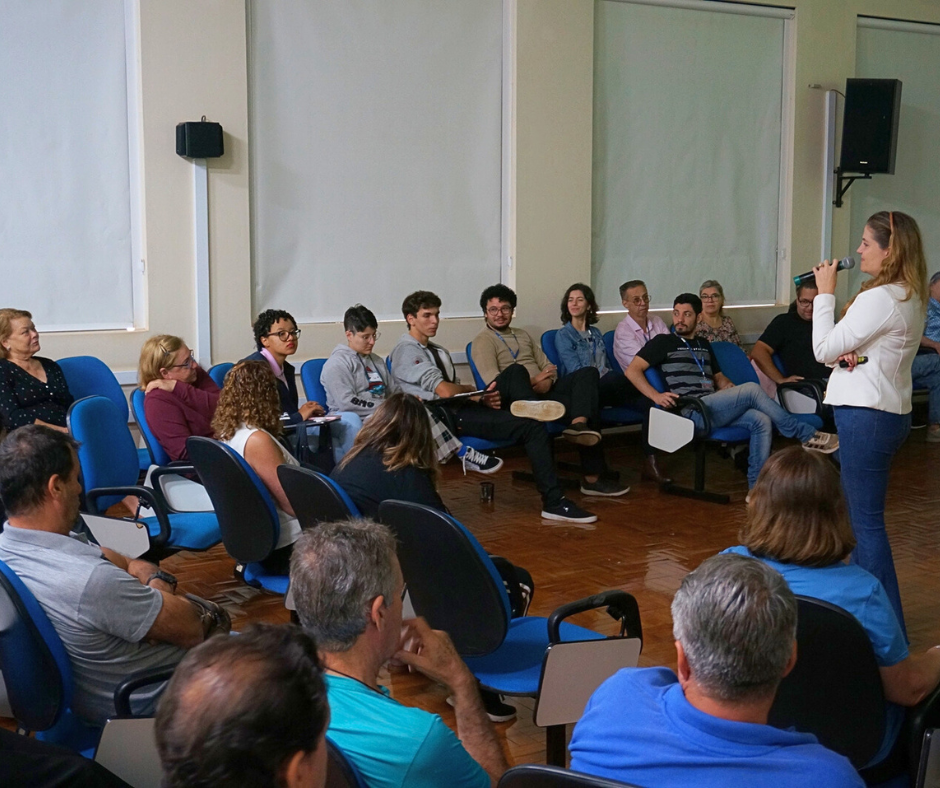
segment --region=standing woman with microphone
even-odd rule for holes
[[[858,250],[861,271],[872,277],[847,304],[837,325],[834,316],[837,268],[827,260],[814,269],[819,292],[814,301],[813,342],[816,360],[834,366],[824,402],[833,406],[840,443],[841,479],[857,544],[851,560],[874,575],[883,584],[900,623],[904,627],[898,582],[883,518],[889,473],[893,457],[911,429],[911,367],[923,329],[927,299],[926,265],[919,228],[913,218],[903,213],[882,211],[868,218]]]

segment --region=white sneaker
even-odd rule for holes
[[[466,446],[465,454],[461,457],[464,475],[470,470],[483,474],[492,474],[499,470],[503,464],[503,460],[497,457],[485,454],[476,450],[469,446]]]
[[[826,454],[830,454],[838,450],[839,446],[839,440],[837,435],[818,431],[817,430],[811,438],[802,444],[805,450],[817,451]]]
[[[519,400],[511,403],[510,410],[511,414],[518,417],[531,419],[544,422],[556,421],[565,415],[565,407],[562,403],[551,400]]]

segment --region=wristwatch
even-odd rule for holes
[[[161,569],[156,569],[158,570],[151,574],[146,583],[148,587],[153,580],[160,580],[171,586],[174,592],[175,592],[178,582],[175,576]]]

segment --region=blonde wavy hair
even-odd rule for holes
[[[429,415],[423,404],[412,395],[398,392],[386,399],[367,420],[355,439],[353,446],[340,463],[340,468],[344,467],[355,457],[363,451],[372,450],[379,453],[388,471],[395,471],[412,465],[430,473],[432,481],[436,486],[438,470],[435,441],[433,437]]]
[[[165,368],[167,361],[185,344],[182,338],[171,335],[157,335],[146,340],[140,354],[138,369],[138,384],[140,389],[145,390],[150,381],[162,379],[161,369]]]
[[[219,440],[229,440],[243,424],[248,427],[262,429],[277,437],[282,431],[280,398],[276,379],[268,363],[255,360],[239,362],[228,372],[212,422],[213,431]]]
[[[889,252],[883,263],[879,274],[861,285],[859,293],[886,284],[902,284],[906,291],[905,301],[916,295],[925,311],[928,299],[927,268],[920,231],[915,219],[902,212],[881,211],[871,216],[866,223],[875,241],[881,249]],[[858,293],[844,306],[841,315],[845,314],[856,298]]]
[[[9,351],[1,344],[11,336],[13,330],[12,321],[23,318],[32,319],[31,313],[27,311],[11,308],[0,309],[0,358],[7,359],[9,356]]]

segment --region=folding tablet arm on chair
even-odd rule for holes
[[[91,514],[96,515],[101,514],[96,505],[97,498],[105,496],[136,496],[152,510],[159,526],[159,535],[150,539],[153,546],[162,547],[169,541],[171,527],[167,512],[168,507],[160,489],[134,485],[125,486],[107,487],[96,488],[85,492],[85,498]],[[136,517],[128,522],[132,525]]]
[[[546,728],[546,755],[548,764],[565,765],[565,725],[579,721],[590,697],[601,684],[623,667],[636,667],[642,644],[642,629],[638,605],[634,597],[622,591],[610,590],[560,606],[548,617],[547,624],[550,643],[545,653],[533,718],[537,726]],[[606,607],[607,613],[621,624],[619,635],[598,640],[562,641],[560,631],[562,620],[579,613]]]
[[[797,414],[814,414],[821,415],[824,407],[824,385],[822,381],[811,379],[777,384],[778,399],[783,407],[789,412]]]
[[[707,410],[699,399],[692,397],[681,397],[676,400],[674,408],[667,410],[655,407],[650,410],[649,443],[653,447],[669,453],[676,451],[695,440],[695,425],[691,418],[681,415],[677,411],[686,406],[690,406],[700,414],[703,420],[705,437],[711,432],[711,423]]]

